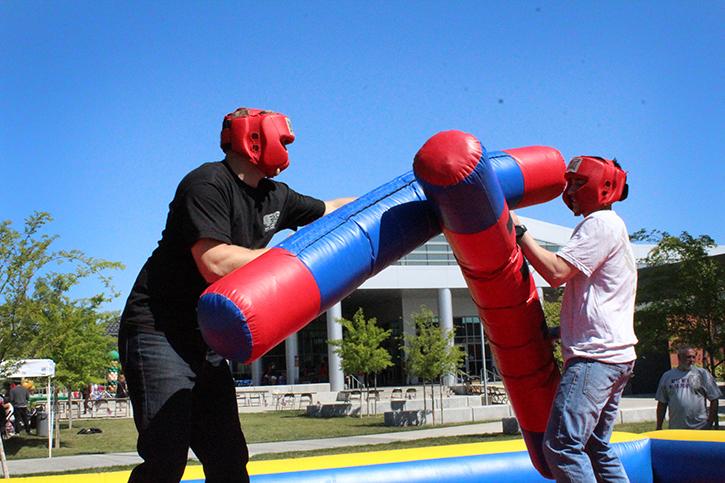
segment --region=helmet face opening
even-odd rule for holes
[[[267,177],[273,177],[289,166],[289,159],[286,145],[291,144],[295,138],[290,121],[284,114],[256,109],[240,108],[224,117],[221,135],[221,147],[225,152],[230,150],[246,157],[262,171]]]
[[[626,174],[615,160],[609,160],[604,158],[591,156],[577,156],[571,160],[565,174],[567,185],[562,196],[565,203],[576,215],[590,213],[611,205],[613,202],[625,199],[627,194]]]

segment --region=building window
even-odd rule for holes
[[[396,262],[396,265],[412,266],[413,265],[456,265],[457,263],[454,255],[448,243],[443,235],[437,235],[423,245],[417,248],[412,252]]]
[[[406,266],[426,266],[456,265],[457,262],[454,254],[444,235],[441,234],[434,237],[423,245],[417,248],[409,254],[398,260],[395,264]],[[563,246],[556,244],[540,240],[535,240],[545,249],[554,253],[558,252]]]
[[[454,330],[455,332],[454,343],[463,349],[465,356],[461,370],[469,377],[475,377],[480,378],[483,376],[484,364],[484,356],[482,330],[481,322],[479,316],[464,316],[462,317],[454,317]],[[489,381],[497,379],[497,372],[495,368],[490,349],[486,343],[485,357],[486,361],[486,369]]]

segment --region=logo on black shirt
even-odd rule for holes
[[[275,230],[278,221],[280,216],[280,211],[277,211],[263,216],[264,230],[265,233]]]

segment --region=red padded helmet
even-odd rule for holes
[[[272,177],[288,167],[289,161],[286,145],[292,143],[295,138],[290,121],[284,114],[251,108],[239,108],[225,116],[221,132],[221,147],[225,152],[230,150],[245,156],[267,176]]]
[[[575,200],[581,212],[576,215],[589,213],[610,205],[614,202],[626,199],[628,194],[627,175],[616,160],[609,160],[604,158],[591,156],[577,156],[570,161],[565,176],[567,185],[562,196],[563,200],[568,207],[574,211],[573,202]],[[570,193],[570,186],[577,180],[583,183],[579,188]]]

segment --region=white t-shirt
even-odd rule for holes
[[[633,322],[637,275],[636,264],[626,227],[622,219],[613,210],[601,210],[590,214],[576,227],[569,242],[556,254],[577,268],[580,272],[566,283],[561,310],[561,338],[564,361],[577,356],[609,363],[624,363],[637,359],[634,347],[638,341],[634,333]]]
[[[720,391],[712,375],[705,369],[693,366],[687,372],[676,367],[664,373],[660,380],[655,397],[657,401],[669,405],[669,429],[702,429],[707,426],[708,413],[706,400],[714,401],[720,397]]]

